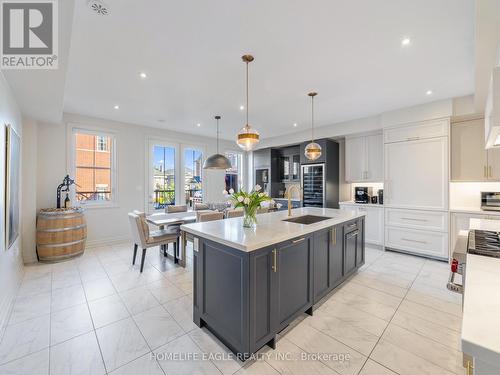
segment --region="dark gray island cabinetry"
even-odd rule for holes
[[[364,263],[364,215],[334,209],[303,208],[292,211],[294,217],[309,215],[323,216],[325,220],[309,225],[286,222],[286,211],[259,215],[257,229],[243,229],[241,218],[185,225],[182,229],[194,235],[194,293],[193,297],[194,321],[200,327],[205,326],[233,351],[245,359],[267,344],[274,346],[276,335],[304,312],[312,313],[315,304]]]

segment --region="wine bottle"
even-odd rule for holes
[[[64,201],[64,207],[66,208],[70,208],[71,206],[71,201],[69,197],[69,195],[70,194],[66,193],[66,197]]]

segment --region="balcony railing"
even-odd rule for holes
[[[169,205],[175,205],[175,190],[164,190],[158,189],[154,191],[154,200],[153,205],[155,209],[162,209]],[[191,206],[196,202],[202,202],[201,189],[186,189],[185,192],[185,203]]]
[[[76,193],[76,197],[77,201],[82,201],[80,202],[89,201],[109,201],[111,198],[111,191],[77,191]]]

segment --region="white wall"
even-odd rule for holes
[[[481,203],[481,191],[488,192],[500,192],[500,182],[452,182],[450,185],[450,210],[457,209],[480,209]]]
[[[212,138],[201,137],[154,128],[105,120],[70,114],[65,114],[63,124],[51,124],[39,123],[37,130],[37,151],[38,166],[36,180],[36,209],[51,207],[55,205],[56,188],[68,172],[68,160],[69,149],[68,142],[68,134],[72,125],[84,128],[103,129],[114,134],[116,139],[116,147],[117,189],[118,202],[117,207],[105,208],[88,208],[85,213],[88,224],[88,242],[89,246],[121,240],[129,238],[130,233],[127,213],[135,209],[145,210],[146,194],[146,143],[149,138],[162,139],[169,142],[180,143],[188,145],[203,145],[206,151],[205,157],[216,152],[216,140]],[[204,180],[205,201],[223,201],[224,179],[224,171],[205,171]],[[239,151],[236,143],[220,140],[220,153],[231,150]]]
[[[5,224],[3,218],[0,221],[0,253],[0,285],[1,289],[0,296],[0,332],[4,326],[15,294],[19,285],[22,275],[23,266],[21,250],[21,241],[19,237],[9,250],[5,250],[5,235],[4,230]],[[3,127],[7,124],[11,125],[23,140],[22,133],[22,118],[19,108],[5,79],[0,71],[0,144],[5,146],[5,131]],[[0,147],[0,197],[5,196],[5,147]],[[2,198],[0,202],[1,207],[0,212],[5,212],[4,202]],[[20,199],[21,207],[21,213],[23,208],[22,192]],[[20,145],[24,150],[24,144]],[[23,163],[21,159],[21,168]]]

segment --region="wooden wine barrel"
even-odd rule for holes
[[[37,254],[40,262],[53,262],[68,259],[83,254],[85,248],[85,244],[87,233],[87,227],[85,217],[81,208],[63,208],[59,209],[54,208],[40,210],[37,217]]]

